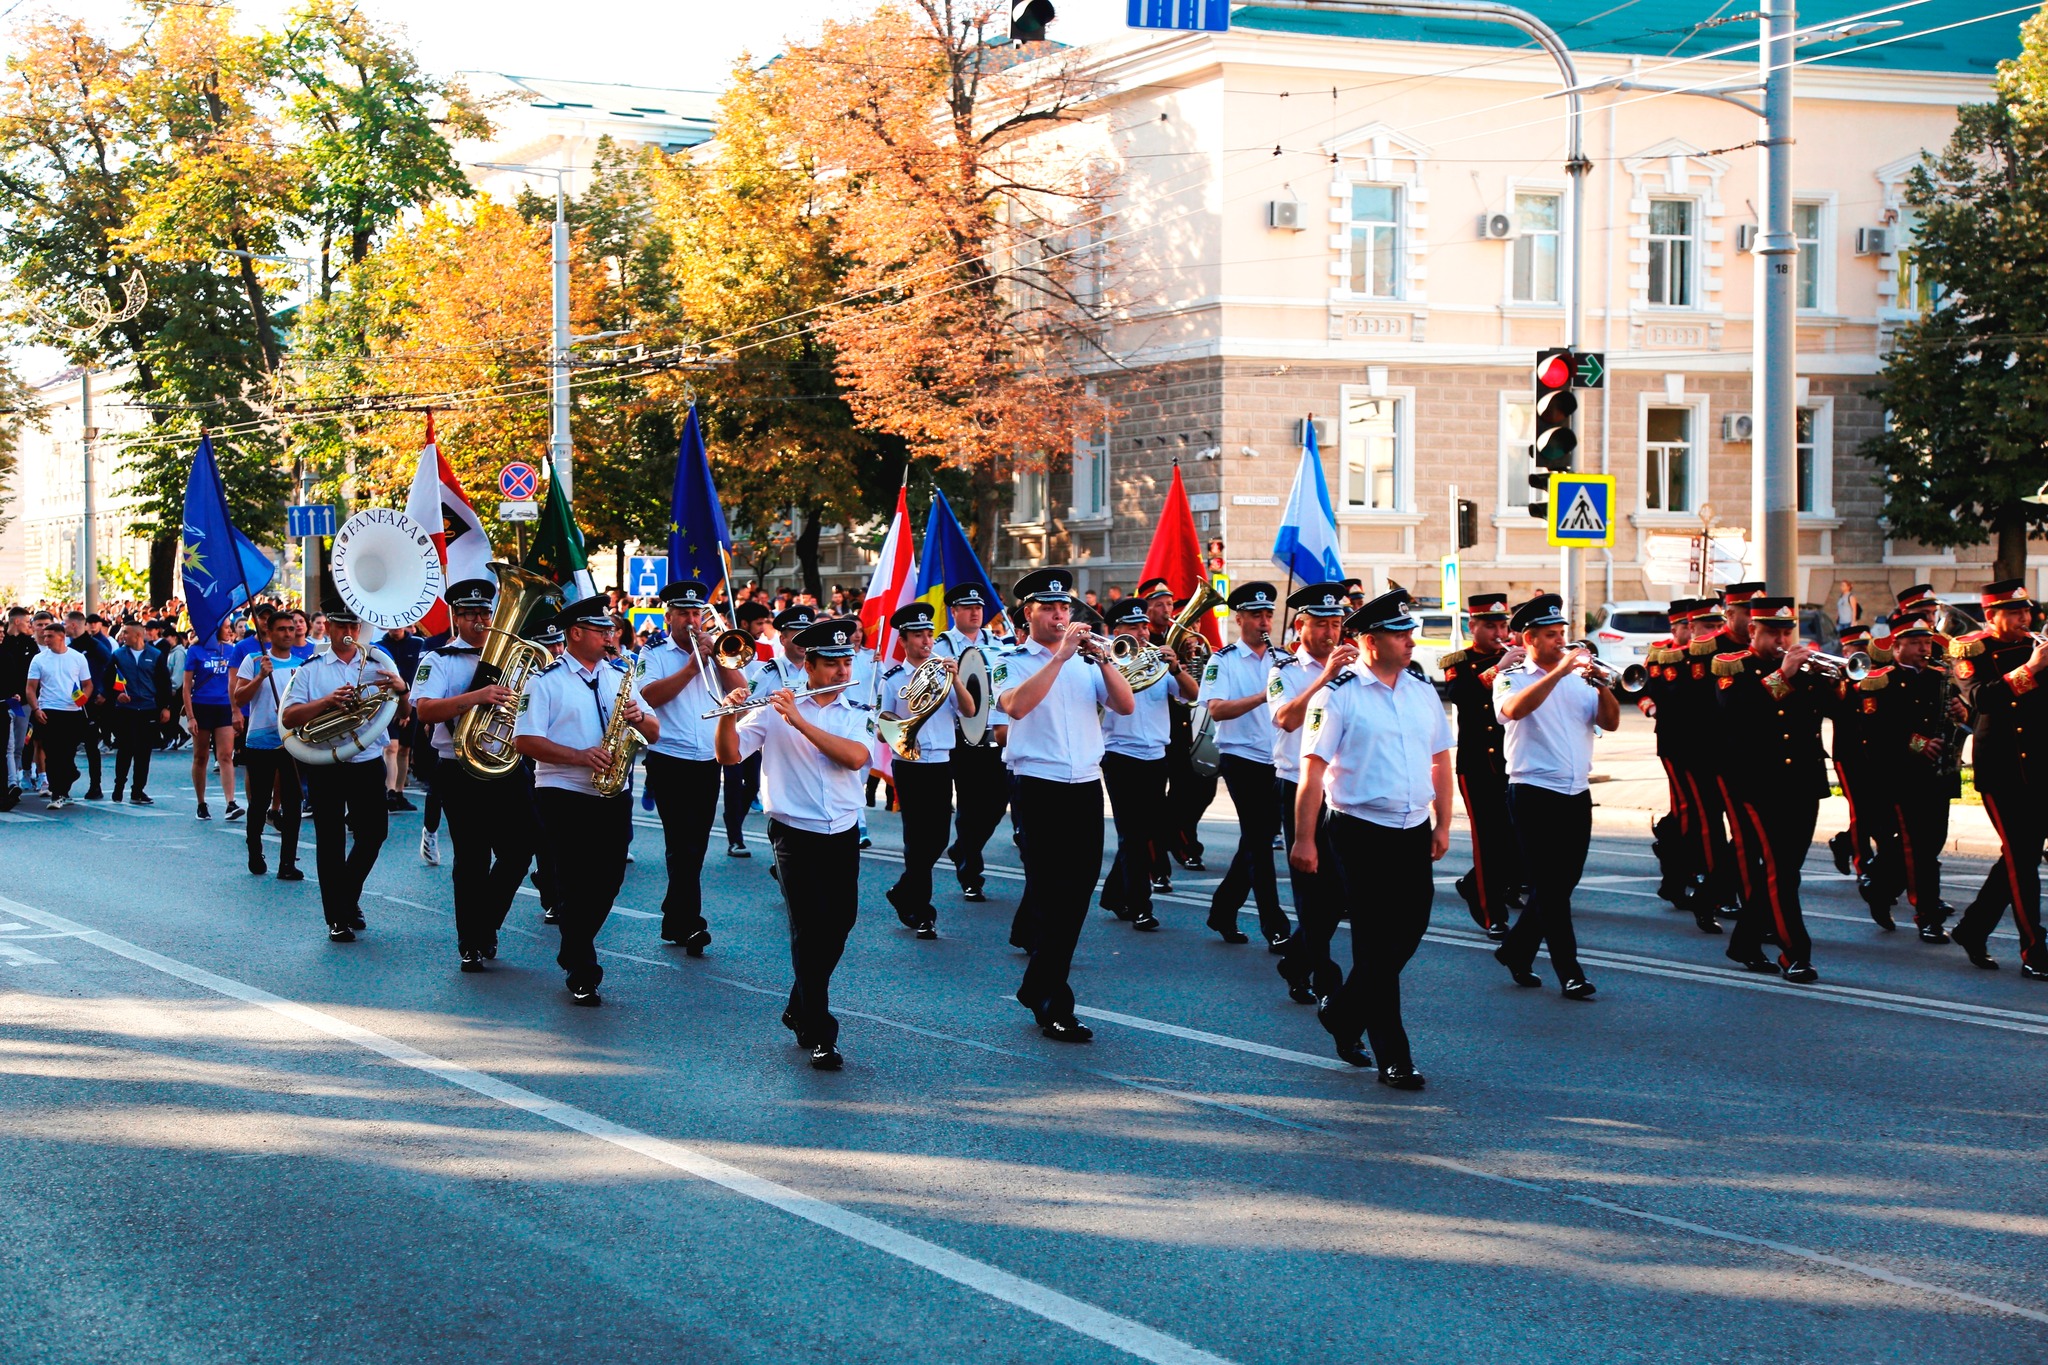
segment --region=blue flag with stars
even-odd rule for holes
[[[706,585],[707,593],[716,589],[724,580],[724,560],[720,550],[729,550],[732,542],[714,484],[694,402],[689,408],[679,446],[669,528],[668,571],[670,581],[696,580]]]
[[[276,568],[255,545],[232,526],[210,436],[202,436],[188,479],[185,496],[181,556],[181,581],[191,623],[200,640],[212,641],[221,621],[253,599],[272,580]]]

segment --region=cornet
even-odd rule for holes
[[[1872,665],[1869,655],[1861,651],[1855,651],[1845,656],[1816,652],[1805,661],[1800,671],[1811,671],[1832,681],[1860,682],[1870,673]]]
[[[1566,646],[1567,650],[1584,650],[1591,656],[1585,670],[1595,678],[1600,686],[1632,694],[1645,690],[1649,679],[1647,668],[1641,664],[1633,664],[1619,669],[1598,657],[1590,641],[1580,640]]]

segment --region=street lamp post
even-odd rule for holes
[[[320,262],[319,258],[275,253],[256,253],[240,250],[226,250],[223,254],[264,262],[300,266],[305,272],[306,293],[304,307],[310,307],[317,291],[316,277]],[[318,558],[313,551],[314,536],[308,535],[300,540],[300,572],[302,587],[302,601],[310,609],[319,601],[319,579]],[[309,500],[311,473],[302,454],[294,453],[293,477],[299,501],[302,505]],[[288,535],[285,542],[288,550],[290,541]]]
[[[479,168],[553,177],[555,181],[555,212],[551,242],[552,287],[551,410],[550,460],[555,478],[559,480],[566,500],[573,497],[572,451],[570,431],[570,390],[569,239],[565,200],[565,182],[572,168],[515,163],[473,163]]]

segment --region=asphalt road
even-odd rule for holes
[[[1023,961],[1004,941],[1020,881],[1000,835],[990,904],[941,903],[940,941],[916,942],[887,909],[896,820],[877,812],[858,925],[834,987],[848,1069],[815,1074],[776,1022],[787,983],[786,933],[766,857],[709,860],[710,955],[693,961],[658,941],[659,831],[644,816],[618,913],[604,930],[606,1007],[570,1007],[535,900],[522,895],[490,974],[457,973],[446,874],[416,857],[418,815],[398,816],[364,904],[371,928],[354,946],[326,943],[315,888],[247,875],[240,826],[193,821],[189,791],[160,779],[154,811],[83,803],[54,817],[33,796],[0,821],[0,1353],[8,1362],[713,1361],[2040,1361],[2048,1356],[2048,1214],[2040,1205],[2048,990],[2018,978],[2010,930],[1992,944],[2007,970],[1975,972],[1956,949],[1878,932],[1821,855],[1808,864],[1820,986],[1801,988],[1731,970],[1720,947],[1656,900],[1647,840],[1600,833],[1578,912],[1596,1003],[1513,987],[1447,882],[1469,864],[1461,834],[1441,871],[1434,930],[1405,977],[1406,1014],[1428,1091],[1397,1094],[1337,1062],[1308,1008],[1292,1005],[1261,946],[1227,947],[1201,927],[1210,875],[1183,874],[1153,936],[1097,914],[1083,936],[1075,980],[1094,1043],[1052,1044],[1010,998]],[[1949,898],[1961,904],[1984,865],[1956,863]]]

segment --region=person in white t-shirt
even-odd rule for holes
[[[46,623],[41,633],[43,649],[29,664],[26,687],[28,707],[48,776],[48,810],[61,810],[70,804],[70,790],[78,775],[76,752],[86,737],[85,706],[93,694],[90,663],[81,651],[71,648],[61,621]]]

